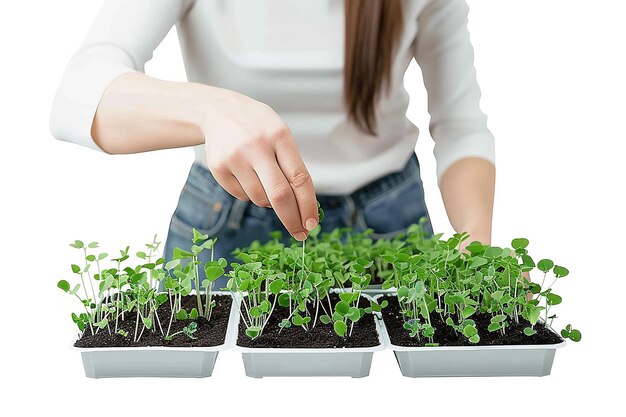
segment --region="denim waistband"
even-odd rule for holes
[[[346,199],[352,200],[356,207],[362,207],[368,202],[387,192],[415,175],[419,170],[419,163],[416,154],[413,152],[404,167],[399,171],[388,174],[361,187],[347,195],[316,194],[317,198],[323,206],[337,207],[345,203]],[[205,189],[206,185],[201,183],[206,180],[213,185],[221,188],[208,169],[195,162],[192,167],[188,180],[200,189]]]

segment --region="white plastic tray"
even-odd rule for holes
[[[247,376],[257,378],[276,376],[341,376],[357,378],[369,376],[373,352],[384,349],[380,324],[374,317],[379,340],[379,345],[371,347],[347,348],[250,348],[237,345],[239,321],[239,313],[236,319],[231,322],[235,330],[230,332],[232,338],[231,343],[233,349],[241,352]],[[238,306],[242,299],[236,300]],[[362,294],[364,298],[369,298],[366,294]]]
[[[168,377],[197,378],[211,376],[218,353],[229,348],[233,336],[228,333],[232,331],[231,323],[237,319],[238,313],[236,302],[233,298],[229,318],[229,323],[223,344],[209,347],[166,347],[162,346],[142,347],[71,348],[80,351],[86,376],[92,378],[125,377]],[[221,295],[232,296],[228,291],[214,291],[214,295]]]
[[[411,347],[400,346],[392,344],[382,317],[378,319],[386,348],[393,350],[402,374],[408,377],[427,377],[500,376],[544,376],[550,374],[556,350],[565,346],[565,341],[557,344],[543,345],[457,346]]]

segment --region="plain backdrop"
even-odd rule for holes
[[[396,413],[452,415],[549,415],[577,411],[602,415],[620,404],[618,387],[624,374],[624,239],[624,153],[626,5],[621,0],[470,0],[470,29],[479,81],[484,95],[481,104],[497,142],[497,181],[493,242],[504,247],[515,237],[529,237],[531,254],[537,258],[548,257],[570,269],[571,275],[556,285],[565,302],[555,309],[557,330],[571,322],[583,332],[583,340],[558,351],[550,377],[409,379],[401,376],[391,351],[376,352],[369,378],[252,379],[245,377],[240,355],[232,351],[220,353],[212,379],[122,379],[92,380],[84,377],[80,355],[69,347],[75,330],[69,314],[80,306],[54,286],[60,278],[71,278],[69,264],[79,260],[78,253],[67,244],[75,239],[99,241],[110,254],[129,243],[135,251],[156,233],[164,240],[169,220],[193,157],[190,148],[114,157],[53,139],[47,129],[50,103],[65,66],[83,38],[103,1],[65,0],[0,2],[0,130],[1,216],[0,263],[2,267],[1,334],[2,415],[10,408],[21,415],[57,411],[70,415],[210,415],[216,412],[309,415]],[[436,232],[452,233],[437,187],[425,96],[417,66],[413,62],[404,80],[413,100],[408,115],[422,129],[416,150],[421,162],[428,206]],[[172,29],[146,67],[147,74],[171,80],[185,80],[176,32]]]

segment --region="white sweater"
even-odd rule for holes
[[[382,96],[377,108],[378,137],[362,133],[348,118],[342,103],[342,83],[344,36],[343,0],[106,0],[83,44],[69,62],[53,102],[50,123],[51,132],[56,138],[98,149],[90,134],[94,114],[104,90],[113,79],[124,73],[144,70],[144,64],[151,59],[153,51],[174,24],[177,28],[188,80],[233,90],[270,105],[289,126],[313,179],[317,192],[321,194],[346,194],[386,174],[400,170],[414,150],[419,131],[406,117],[409,96],[403,85],[403,76],[412,58],[420,65],[428,95],[428,107],[431,117],[430,130],[435,143],[434,151],[439,180],[450,165],[462,158],[472,156],[495,162],[494,140],[486,124],[486,117],[479,108],[480,91],[476,81],[472,47],[467,29],[468,8],[464,0],[407,0],[403,2],[404,30],[393,59],[393,70],[390,94]],[[204,146],[195,146],[196,161],[206,166]]]

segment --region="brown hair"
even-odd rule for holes
[[[401,0],[345,0],[345,52],[344,75],[344,101],[347,108],[349,118],[356,123],[359,128],[368,133],[376,135],[375,105],[383,85],[388,89],[391,77],[392,60],[395,44],[402,32],[402,13]]]

